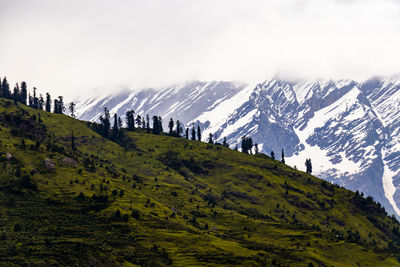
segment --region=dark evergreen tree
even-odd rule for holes
[[[75,113],[74,115],[75,109],[76,104],[73,102],[71,102],[69,106],[69,110],[72,118],[75,118]]]
[[[306,159],[305,164],[306,168],[306,172],[307,174],[311,174],[312,172],[312,166],[311,159]]]
[[[49,93],[46,93],[45,109],[47,112],[51,112],[51,98]]]
[[[193,127],[191,131],[191,140],[196,140],[196,133],[194,125],[193,126]]]
[[[174,122],[172,118],[170,118],[170,120],[168,124],[169,130],[169,135],[173,135]]]
[[[271,159],[275,160],[275,155],[274,151],[271,151]]]
[[[39,109],[39,100],[36,94],[36,92],[37,88],[35,87],[33,87],[33,100],[32,107],[35,109]]]
[[[246,136],[244,135],[241,139],[241,152],[246,153],[248,153],[248,150],[246,144]]]
[[[17,82],[16,85],[14,87],[12,95],[12,99],[18,102],[20,101],[20,90],[19,85]]]
[[[117,139],[118,137],[118,118],[116,112],[114,115],[114,121],[112,131],[112,137],[113,139]]]
[[[189,128],[186,128],[185,133],[185,138],[188,139],[189,139]]]
[[[44,104],[44,100],[42,96],[42,94],[40,94],[38,100],[38,108],[39,110],[43,110]]]
[[[57,97],[59,98],[59,113],[62,114],[64,113],[66,108],[65,108],[63,100],[63,97],[61,96]]]
[[[162,122],[161,117],[155,116],[153,116],[153,128],[152,130],[153,134],[159,135],[162,131]]]
[[[1,84],[0,97],[3,97],[9,99],[11,98],[11,94],[9,84],[6,77],[4,77],[2,82]]]
[[[62,114],[65,109],[63,102],[63,97],[61,96],[59,96],[59,98],[54,100],[54,107],[53,109],[55,114]]]
[[[176,135],[177,137],[181,137],[181,134],[183,130],[182,128],[179,120],[177,120],[176,125]]]
[[[145,117],[143,117],[142,120],[142,129],[145,129],[146,128],[146,124]]]
[[[142,128],[141,127],[142,120],[140,115],[138,114],[136,118],[136,124],[138,128]]]
[[[163,132],[162,119],[160,115],[158,118],[160,133],[162,133]]]
[[[150,133],[150,119],[148,113],[146,116],[146,125],[147,133]]]
[[[54,99],[53,111],[56,115],[58,112],[58,108],[59,106],[58,99]],[[31,103],[31,97],[29,93],[29,107]]]
[[[198,141],[201,141],[201,130],[199,125],[198,124],[197,131],[197,135]]]
[[[213,140],[213,134],[211,133],[209,133],[208,142],[209,144],[213,144],[214,143]]]
[[[254,146],[255,148],[255,154],[258,154],[259,152],[258,145],[256,142]]]
[[[109,134],[110,124],[110,115],[109,111],[107,107],[105,107],[104,110],[104,117],[102,116],[99,117],[101,123],[100,128],[100,134],[105,137],[107,138]]]
[[[59,96],[57,100],[56,98],[54,101],[54,113],[59,114],[63,114],[64,110],[65,112],[65,107],[63,101],[63,97],[61,96]]]
[[[236,143],[234,150],[234,151],[238,151],[238,145]]]
[[[27,97],[28,93],[27,90],[27,86],[26,82],[22,81],[24,82],[21,82],[21,85],[20,96],[19,100],[22,104],[27,105]]]
[[[159,130],[158,127],[159,123],[158,120],[158,116],[153,116],[152,118],[153,122],[153,126],[152,133],[155,134],[159,134]]]
[[[285,163],[285,160],[284,151],[282,148],[281,157],[281,162],[284,163]]]
[[[121,129],[122,129],[122,121],[121,117],[118,117],[118,128]]]
[[[30,93],[29,92],[28,100],[29,102],[28,103],[29,107],[32,107],[32,109],[34,104],[33,103],[33,99]]]
[[[252,153],[253,142],[252,138],[244,136],[243,135],[241,142],[241,148],[242,152],[248,154],[249,152]]]
[[[129,131],[134,131],[135,127],[135,123],[134,114],[135,112],[133,110],[129,110],[128,112],[127,110],[126,117],[127,127]]]

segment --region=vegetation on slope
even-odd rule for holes
[[[368,198],[330,184],[272,159],[262,154],[250,155],[231,150],[226,147],[162,135],[147,134],[145,129],[124,133],[126,145],[122,146],[100,136],[83,122],[66,116],[32,109],[0,98],[0,265],[76,265],[165,265],[188,266],[208,265],[351,266],[399,266],[399,225],[395,218],[388,217],[383,207]],[[76,149],[71,148],[72,130]]]

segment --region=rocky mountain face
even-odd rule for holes
[[[204,140],[212,132],[219,142],[226,136],[231,146],[239,145],[242,135],[251,136],[261,152],[269,154],[274,151],[277,159],[281,159],[281,151],[284,150],[286,163],[299,169],[305,169],[304,164],[306,158],[312,158],[313,174],[352,190],[358,190],[372,196],[384,206],[389,213],[400,214],[400,121],[400,75],[388,77],[371,79],[361,83],[351,80],[329,81],[288,81],[276,79],[266,81],[255,86],[228,82],[189,82],[158,90],[148,89],[135,92],[128,92],[104,98],[95,98],[80,102],[77,107],[79,119],[90,120],[97,120],[104,107],[123,117],[126,111],[132,109],[138,114],[161,115],[165,123],[171,117],[179,120],[188,126],[200,124],[204,130],[203,135]]]

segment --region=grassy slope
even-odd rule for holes
[[[270,265],[276,262],[281,265],[304,266],[311,262],[315,265],[340,266],[399,266],[395,249],[388,250],[388,244],[398,238],[391,230],[399,225],[375,205],[368,202],[363,210],[354,202],[354,193],[325,183],[318,179],[261,155],[247,155],[219,146],[165,136],[158,136],[137,132],[127,133],[136,148],[124,149],[117,144],[101,137],[82,122],[65,116],[38,111],[0,99],[0,165],[0,264],[45,263],[59,263],[63,265],[95,264],[100,265],[138,264],[195,266],[200,265]],[[37,151],[34,147],[36,137],[22,136],[34,133],[39,124],[31,119],[34,114],[40,114],[47,133]],[[30,175],[38,190],[30,189],[23,185],[20,176]],[[33,124],[21,131],[17,131],[23,123],[13,121],[17,116]],[[73,129],[78,151],[69,150],[71,131]],[[95,161],[96,171],[90,171],[85,168],[84,159]],[[67,149],[61,153],[47,150],[53,144],[62,145]],[[92,194],[110,196],[107,202],[93,201]],[[47,169],[43,159],[50,159],[56,166],[55,172]],[[67,156],[76,159],[77,165],[63,162]],[[357,242],[348,237],[357,231],[361,237]],[[114,215],[117,210],[128,217],[127,221]],[[13,155],[13,160],[5,160],[7,151]],[[22,138],[26,141],[27,149],[21,149]],[[131,216],[133,211],[141,215],[138,219]],[[364,198],[356,198],[358,202],[366,203]],[[82,192],[86,198],[75,198]]]

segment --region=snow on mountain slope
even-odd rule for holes
[[[375,112],[382,123],[384,127],[381,134],[384,140],[382,151],[382,158],[385,166],[384,173],[382,178],[385,190],[385,194],[393,206],[400,207],[400,134],[400,75],[398,74],[387,77],[371,79],[363,83],[361,87],[375,111]],[[396,210],[399,214],[399,209]]]
[[[315,112],[313,117],[307,122],[307,126],[301,130],[296,128],[295,131],[300,140],[300,144],[304,145],[304,149],[287,159],[287,163],[292,166],[302,166],[307,155],[322,155],[315,158],[313,162],[313,168],[314,172],[319,173],[324,172],[327,166],[331,166],[334,162],[334,169],[338,175],[341,171],[345,171],[340,176],[355,174],[360,169],[361,161],[356,162],[349,159],[346,155],[345,151],[335,151],[335,156],[331,158],[332,151],[326,148],[320,147],[314,141],[311,145],[306,139],[312,138],[318,129],[320,129],[325,126],[329,126],[330,129],[334,129],[338,125],[339,121],[346,122],[344,121],[350,122],[363,117],[364,113],[362,106],[358,105],[357,98],[360,92],[357,87],[355,87],[345,95],[341,99],[322,109]],[[343,134],[343,130],[341,129],[333,133],[333,134],[338,136]],[[349,109],[349,107],[354,107],[352,111],[348,112],[347,116],[343,116]],[[332,169],[327,170],[332,172]]]
[[[124,120],[127,110],[134,110],[136,114],[145,115],[149,114],[149,116],[158,115],[164,119],[164,124],[171,118],[178,119],[182,122],[188,122],[198,117],[203,113],[215,109],[218,103],[224,103],[228,100],[234,106],[232,100],[237,94],[247,87],[246,84],[235,82],[202,82],[197,81],[193,82],[180,83],[166,88],[158,89],[147,89],[131,92],[124,92],[111,96],[95,99],[97,98],[77,102],[77,117],[83,120],[96,121],[103,111],[106,106],[109,109],[111,114],[115,113]]]
[[[181,121],[190,127],[195,123],[203,128],[203,140],[207,139],[209,133],[213,133],[219,143],[225,137],[232,148],[239,145],[242,135],[251,136],[262,152],[268,154],[275,150],[276,159],[280,159],[280,152],[284,148],[287,164],[305,170],[304,163],[306,158],[312,158],[313,174],[353,190],[358,190],[372,196],[383,205],[389,213],[400,213],[400,74],[388,77],[371,79],[362,83],[350,80],[289,81],[278,79],[268,80],[255,86],[228,82],[194,82],[182,83],[158,90],[148,89],[131,92],[123,92],[115,96],[99,97],[78,103],[78,118],[88,120],[96,120],[105,106],[123,118],[127,110],[133,109],[137,114],[162,115],[165,124],[170,117]]]
[[[204,134],[205,137],[209,132],[216,133],[226,121],[231,112],[239,107],[245,102],[246,102],[253,90],[254,86],[247,86],[231,98],[224,101],[218,101],[213,105],[214,109],[203,112],[200,116],[196,118],[196,121],[205,122],[210,122],[207,128],[207,130]],[[233,133],[236,129],[230,129]]]

